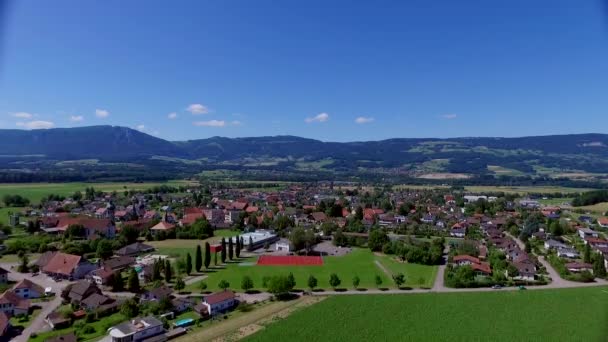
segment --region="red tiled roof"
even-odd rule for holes
[[[174,228],[175,228],[175,224],[173,224],[163,221],[160,222],[149,229],[154,230],[170,230]]]
[[[227,291],[218,292],[205,297],[204,301],[210,305],[213,305],[230,299],[234,299],[235,297],[235,293],[229,290],[225,290]]]
[[[44,290],[45,291],[43,287],[25,278],[13,286],[12,290],[21,289],[25,289],[25,288],[36,291],[40,294],[44,294]]]
[[[78,265],[82,258],[81,256],[68,254],[57,252],[52,257],[48,262],[42,269],[44,272],[55,273],[59,274],[70,275]]]
[[[475,271],[480,271],[486,274],[491,274],[491,268],[489,264],[484,262],[485,263],[478,263],[480,264],[475,263],[471,265],[471,268]]]
[[[480,260],[478,258],[468,255],[458,255],[453,257],[453,262],[465,261],[469,261],[473,263],[478,264],[480,263]]]
[[[201,208],[195,207],[189,207],[184,209],[184,216],[195,214],[203,214],[203,210]]]

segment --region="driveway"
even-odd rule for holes
[[[71,282],[65,280],[58,282],[55,281],[50,277],[42,273],[33,277],[31,273],[19,273],[14,269],[6,268],[10,272],[8,275],[9,280],[17,282],[23,279],[27,279],[45,288],[50,287],[55,294],[60,295],[62,290],[70,284]]]
[[[61,298],[58,294],[52,301],[43,303],[45,302],[38,303],[38,305],[42,306],[42,309],[36,317],[28,327],[24,329],[22,333],[18,336],[13,339],[13,341],[18,342],[27,342],[29,338],[32,333],[38,333],[48,331],[52,329],[48,326],[44,320],[49,314],[61,305]]]

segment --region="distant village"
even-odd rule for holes
[[[75,342],[93,334],[105,341],[165,341],[189,333],[203,322],[221,320],[228,313],[266,300],[273,294],[270,290],[255,294],[228,282],[218,291],[206,291],[204,270],[240,256],[339,256],[356,248],[368,249],[402,262],[440,266],[434,290],[480,287],[493,288],[559,285],[560,281],[587,283],[605,279],[608,266],[608,217],[578,212],[569,205],[544,204],[542,198],[500,193],[469,193],[461,189],[394,189],[389,187],[348,183],[321,182],[287,184],[281,189],[243,189],[205,185],[175,187],[163,186],[143,191],[101,192],[89,187],[68,197],[48,196],[39,204],[9,213],[9,223],[0,234],[2,258],[0,262],[0,332],[5,339]],[[200,241],[199,249],[187,255],[174,256],[161,242]],[[201,291],[183,290],[194,283]]]

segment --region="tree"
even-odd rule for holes
[[[526,241],[525,244],[525,252],[529,254],[530,253],[532,252],[532,247],[529,241]]]
[[[124,315],[125,317],[129,318],[133,318],[139,315],[139,306],[137,302],[132,298],[128,299],[124,302],[123,303],[120,308],[120,313]]]
[[[18,272],[25,273],[29,272],[29,258],[27,254],[25,253],[23,253],[20,258],[20,264],[18,267]]]
[[[401,288],[401,285],[405,283],[405,277],[402,273],[398,273],[394,275],[393,274],[393,279],[395,283],[397,286],[397,288]]]
[[[172,268],[171,263],[168,259],[165,261],[164,274],[165,280],[166,282],[170,282],[172,277]]]
[[[175,282],[174,289],[178,291],[178,292],[184,289],[186,285],[184,281],[181,276],[178,275],[176,278]]]
[[[209,269],[211,258],[211,252],[210,245],[207,241],[205,244],[205,252],[204,261],[204,265],[206,269]]]
[[[331,287],[335,290],[341,283],[341,281],[340,279],[336,273],[332,273],[330,276],[329,283]]]
[[[202,281],[199,285],[199,290],[200,288],[201,292],[204,292],[208,287],[207,283],[204,281]]]
[[[202,268],[203,265],[202,250],[200,245],[197,245],[195,257],[195,268],[197,272],[200,272]]]
[[[163,264],[164,264],[162,260],[159,259],[154,261],[153,266],[152,281],[160,281],[161,279],[161,272],[163,268]]]
[[[295,277],[294,277],[293,273],[290,272],[287,277],[288,281],[288,286],[291,288],[289,289],[293,289],[296,285]]]
[[[591,263],[591,249],[589,243],[586,243],[584,249],[583,259],[585,263]]]
[[[112,244],[109,240],[105,239],[103,239],[97,243],[96,256],[101,259],[105,260],[112,256],[114,252]]]
[[[290,281],[287,276],[281,275],[276,275],[268,279],[267,284],[267,290],[278,298],[286,297],[292,289]]]
[[[241,284],[241,288],[246,292],[247,292],[252,289],[253,289],[254,285],[252,278],[249,276],[245,275],[242,280]]]
[[[226,261],[226,242],[224,238],[222,238],[221,241],[221,259],[222,263],[225,263]]]
[[[370,232],[368,242],[368,247],[373,251],[381,251],[384,244],[385,244],[390,241],[389,240],[388,235],[382,230],[378,229],[374,229]]]
[[[230,286],[229,282],[225,281],[227,280],[222,280],[218,283],[218,287],[223,290],[225,290],[229,288]]]
[[[292,231],[289,237],[290,242],[293,247],[297,251],[305,249],[308,253],[316,241],[316,238],[313,231],[310,229],[305,229],[301,227],[295,227]]]
[[[119,292],[124,291],[124,280],[120,272],[116,270],[111,277],[110,281],[112,288],[113,292]]]
[[[519,273],[518,269],[512,264],[510,262],[507,267],[507,272],[508,276],[512,278],[517,276]]]
[[[240,236],[239,238],[237,235],[236,240],[236,247],[235,252],[236,258],[240,258],[241,246]]]
[[[312,292],[317,286],[318,282],[316,278],[312,275],[310,275],[308,279],[308,286]]]
[[[228,256],[230,260],[233,260],[234,255],[234,251],[233,240],[234,239],[230,238],[228,240]]]
[[[187,275],[190,275],[192,271],[192,259],[190,253],[187,253],[186,258],[186,263],[185,270]]]
[[[601,278],[605,278],[607,274],[606,268],[604,263],[604,259],[601,254],[597,254],[595,258],[594,257],[593,269],[593,273],[596,277]]]
[[[359,206],[356,208],[355,215],[355,219],[359,221],[361,221],[362,220],[364,216],[363,209],[361,206]]]
[[[128,287],[130,292],[136,293],[140,291],[140,287],[138,275],[134,268],[131,268],[128,279]]]
[[[135,227],[128,225],[126,225],[121,229],[120,236],[123,241],[124,239],[124,244],[132,244],[136,242],[139,236],[139,232]]]
[[[360,279],[356,274],[352,280],[352,283],[354,288],[357,289],[360,283]]]

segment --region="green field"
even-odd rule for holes
[[[140,190],[162,185],[176,186],[192,184],[192,182],[183,180],[174,180],[176,181],[160,182],[134,183],[124,182],[92,183],[79,182],[61,183],[18,183],[20,184],[6,183],[0,184],[0,198],[7,194],[14,195],[18,194],[27,198],[34,203],[39,202],[42,198],[51,194],[66,196],[72,195],[75,191],[83,191],[87,187],[93,187],[98,190],[106,192],[130,190]]]
[[[499,192],[524,195],[530,193],[566,193],[568,194],[585,192],[595,190],[590,188],[575,188],[556,186],[465,186],[465,191],[476,193]],[[446,189],[450,186],[442,185],[411,185],[403,184],[392,187],[397,190],[410,189],[416,190],[437,189]]]
[[[271,324],[245,340],[253,341],[377,341],[605,341],[608,334],[608,287],[589,288],[467,293],[444,293],[397,295],[368,295],[334,296],[310,307],[296,312],[286,318]]]
[[[360,288],[376,288],[374,280],[377,274],[383,279],[382,287],[391,288],[395,287],[392,280],[374,261],[379,260],[388,269],[389,273],[404,273],[406,280],[405,286],[416,287],[431,287],[434,282],[438,266],[427,266],[403,263],[399,263],[386,256],[378,256],[365,249],[355,249],[350,253],[344,256],[332,256],[324,257],[324,264],[320,266],[255,266],[256,258],[248,258],[239,263],[229,263],[224,269],[214,270],[205,281],[211,290],[217,290],[218,283],[222,280],[228,281],[233,289],[240,290],[240,286],[243,276],[248,275],[253,279],[255,288],[262,289],[262,280],[264,276],[293,273],[296,280],[296,288],[307,289],[307,280],[310,275],[314,275],[318,280],[318,288],[330,290],[329,280],[330,274],[336,273],[342,282],[339,288],[353,289],[352,280],[357,275],[360,279]],[[186,288],[194,290],[198,289],[198,284],[192,284]]]
[[[197,244],[204,248],[205,241],[211,244],[219,243],[222,237],[236,236],[239,232],[235,231],[221,229],[214,232],[215,236],[204,240],[199,240],[191,239],[193,240],[179,239],[170,239],[159,241],[149,241],[145,243],[156,248],[155,254],[166,255],[173,257],[183,257],[189,252],[193,258],[195,255]]]

